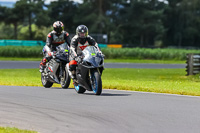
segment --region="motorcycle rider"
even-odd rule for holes
[[[84,25],[79,25],[76,29],[76,35],[72,38],[71,42],[70,53],[70,60],[68,68],[69,66],[69,74],[73,80],[75,85],[76,82],[77,84],[76,75],[76,70],[77,62],[80,62],[81,60],[80,56],[82,52],[82,50],[83,50],[89,45],[95,46],[99,51],[102,55],[102,53],[99,48],[97,43],[92,37],[88,35],[88,28]]]
[[[46,65],[46,62],[50,60],[52,57],[54,51],[56,51],[56,47],[60,45],[60,44],[67,43],[69,47],[70,46],[70,42],[71,40],[69,36],[69,33],[65,31],[64,30],[64,25],[61,21],[57,21],[53,23],[53,31],[50,32],[47,36],[46,44],[43,49],[44,58],[42,60],[40,64],[40,72],[43,72]]]

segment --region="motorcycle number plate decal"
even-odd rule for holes
[[[92,57],[93,56],[97,55],[95,53],[91,53]]]

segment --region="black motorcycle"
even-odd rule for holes
[[[104,55],[98,52],[98,50],[93,46],[88,46],[82,51],[82,55],[78,57],[80,59],[81,57],[81,60],[79,60],[76,70],[76,73],[77,83],[73,85],[77,93],[83,93],[87,90],[89,91],[93,91],[96,95],[100,95],[102,91],[102,83],[101,76],[104,69]]]
[[[45,88],[49,88],[55,83],[61,84],[61,87],[64,88],[68,88],[70,83],[71,79],[67,71],[67,67],[66,65],[69,61],[69,48],[67,44],[65,43],[64,43],[60,45],[55,49],[57,49],[53,56],[51,57],[53,57],[46,65],[43,72],[41,72],[41,81],[42,83]]]

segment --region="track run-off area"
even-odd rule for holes
[[[105,68],[150,68],[154,69],[167,68],[185,68],[186,66],[186,64],[160,64],[144,63],[106,63],[104,64]],[[34,68],[39,68],[39,65],[40,61],[0,61],[0,69],[17,69]]]
[[[0,126],[12,126],[24,129],[29,129],[37,131],[41,133],[86,133],[154,133],[199,133],[200,117],[200,97],[196,97],[148,93],[111,90],[103,90],[102,96],[96,96],[91,92],[87,92],[84,94],[77,94],[74,89],[47,88],[39,87],[30,87],[8,86],[0,86]]]
[[[20,86],[0,86],[0,126],[7,127],[5,126],[16,127],[22,129],[34,130],[40,133],[109,133],[199,133],[200,129],[200,97],[151,93],[128,91],[108,90],[103,88],[102,95],[98,96],[95,95],[91,92],[86,91],[86,94],[77,94],[74,89],[70,88],[69,89],[36,87]],[[165,68],[185,68],[185,64],[151,64],[129,63],[105,63],[105,68],[150,68],[154,69]],[[39,61],[0,61],[0,69],[13,69],[38,68],[39,64]]]

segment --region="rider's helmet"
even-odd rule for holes
[[[88,35],[88,28],[84,25],[79,25],[76,30],[76,36],[77,34],[79,38],[83,38],[82,39],[87,37]]]
[[[60,35],[64,29],[64,24],[60,21],[56,21],[55,23],[54,21],[53,28],[57,35]]]

